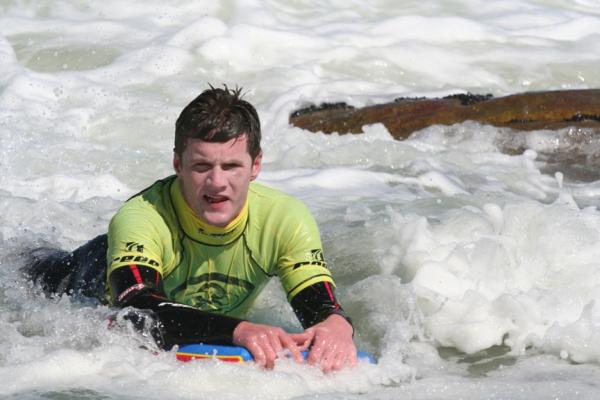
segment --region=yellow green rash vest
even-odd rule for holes
[[[164,292],[170,300],[193,306],[201,310],[242,318],[270,277],[278,276],[289,300],[305,288],[319,282],[334,282],[323,258],[321,239],[317,225],[308,208],[299,200],[282,192],[254,182],[250,184],[247,202],[239,216],[224,228],[210,226],[197,217],[184,200],[178,177],[171,176],[154,184],[126,202],[109,223],[107,277],[116,269],[133,264],[153,268],[162,275]],[[114,304],[116,295],[106,283],[110,302]]]

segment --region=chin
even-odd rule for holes
[[[211,225],[219,227],[224,227],[228,225],[233,219],[231,216],[227,215],[205,215],[204,218],[205,222],[206,222]]]

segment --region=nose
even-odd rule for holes
[[[221,168],[217,167],[211,169],[207,177],[207,182],[210,186],[215,187],[220,187],[225,186],[226,179],[225,178],[225,173]]]

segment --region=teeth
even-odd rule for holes
[[[207,195],[205,196],[207,200],[207,201],[213,203],[220,202],[225,200],[225,197],[219,196],[215,196]]]

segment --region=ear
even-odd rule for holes
[[[253,161],[252,165],[251,180],[255,180],[257,177],[261,169],[262,161],[262,150],[255,158]]]
[[[173,167],[177,175],[179,176],[181,172],[181,160],[178,154],[174,151],[173,154]]]

